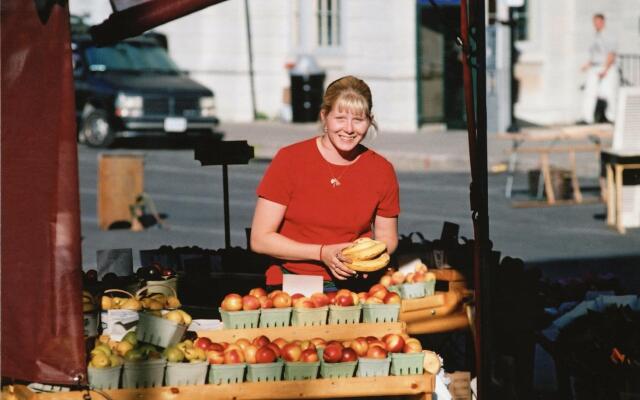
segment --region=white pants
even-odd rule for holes
[[[607,103],[605,116],[608,120],[613,122],[615,119],[616,104],[620,78],[617,67],[613,65],[602,80],[598,77],[598,73],[602,70],[602,66],[598,66],[590,67],[587,73],[582,112],[583,120],[588,123],[593,123],[596,104],[598,99],[604,99]]]

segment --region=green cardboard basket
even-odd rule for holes
[[[219,308],[219,310],[222,320],[224,329],[238,329],[257,328],[258,326],[260,315],[260,310],[234,311],[226,311]]]
[[[179,324],[175,322],[143,312],[139,312],[139,319],[136,328],[136,336],[138,341],[148,343],[165,348],[174,344],[178,343],[187,329],[187,325]]]
[[[224,383],[228,384],[233,383],[239,383],[243,382],[246,363],[238,363],[236,364],[214,364],[210,365],[208,376],[208,383],[213,384],[220,384]]]
[[[416,283],[405,283],[401,285],[401,296],[403,299],[407,299],[420,298],[425,296],[425,286],[423,282]]]
[[[158,359],[134,362],[124,362],[122,385],[123,388],[145,388],[162,386],[164,376],[165,368],[167,361],[163,359]]]
[[[323,307],[313,308],[295,308],[292,310],[291,321],[291,326],[312,326],[325,325],[327,321],[328,306]]]
[[[417,353],[391,353],[391,367],[390,371],[391,375],[419,375],[423,373],[424,352],[419,352]]]
[[[118,389],[120,386],[120,381],[122,369],[122,365],[119,366],[102,368],[97,368],[90,366],[88,368],[89,387],[101,390]]]
[[[320,361],[315,362],[284,362],[284,380],[308,380],[317,378]]]
[[[260,309],[259,328],[281,327],[285,327],[290,325],[291,313],[292,307],[288,307],[286,308],[278,308]]]
[[[435,294],[435,290],[436,280],[430,280],[423,282],[425,289],[425,296],[431,296]]]
[[[328,324],[354,324],[360,322],[360,317],[362,306],[360,304],[352,306],[345,306],[347,307],[331,305],[329,307],[329,313]]]
[[[279,381],[281,380],[283,367],[283,362],[280,360],[272,363],[252,364],[248,364],[247,369],[247,381],[254,382]]]
[[[388,291],[397,293],[398,295],[402,295],[401,289],[401,285],[391,285],[387,287],[387,289]]]
[[[348,378],[353,377],[358,361],[345,362],[331,363],[326,363],[323,359],[320,363],[320,376],[323,378]]]
[[[179,362],[168,362],[166,367],[165,376],[165,386],[174,386],[195,385],[204,384],[207,374],[208,363],[205,360],[193,363]]]
[[[359,358],[358,363],[358,367],[356,372],[356,376],[360,377],[383,376],[388,376],[390,367],[391,359],[390,357],[387,357],[383,359],[365,358]]]
[[[382,323],[395,322],[398,320],[400,309],[400,304],[363,304],[362,307],[363,323]]]

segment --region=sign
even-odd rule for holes
[[[303,275],[283,274],[283,291],[290,294],[300,293],[309,298],[313,293],[323,292],[323,279],[321,276],[309,275]]]

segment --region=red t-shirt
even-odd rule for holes
[[[325,244],[348,242],[364,236],[372,237],[372,224],[376,215],[384,217],[397,217],[400,211],[399,202],[399,188],[395,172],[391,163],[375,152],[369,149],[362,153],[357,161],[349,166],[329,164],[322,156],[317,146],[316,137],[282,148],[274,157],[257,189],[257,195],[287,207],[279,233],[293,240],[304,243]],[[333,278],[321,262],[311,261],[283,261],[282,266],[287,270],[297,274],[320,275],[327,281]],[[267,285],[278,285],[282,283],[282,272],[277,265],[272,265],[266,272]],[[332,177],[338,177],[341,184],[334,188],[330,182]]]

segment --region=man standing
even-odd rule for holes
[[[595,36],[589,48],[589,61],[582,66],[582,71],[587,73],[582,112],[582,118],[587,123],[611,122],[615,119],[616,102],[619,85],[619,74],[616,64],[616,55],[617,45],[616,40],[605,31],[605,18],[603,14],[595,14],[592,19],[595,30]]]

